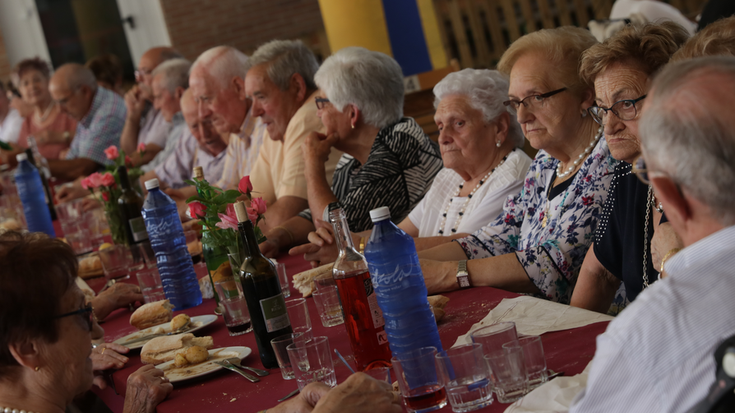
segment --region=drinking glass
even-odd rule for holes
[[[285,264],[281,263],[277,263],[275,264],[277,271],[279,280],[281,288],[284,298],[290,298],[290,293],[289,282]]]
[[[234,277],[215,282],[215,288],[220,299],[220,303],[224,309],[223,314],[228,332],[230,336],[238,336],[252,331],[251,318],[247,307],[247,303],[243,294],[237,287]]]
[[[328,287],[323,287],[319,290],[312,293],[323,327],[329,327],[339,325],[344,323],[344,320],[337,287],[335,286],[330,286]]]
[[[137,272],[137,277],[141,291],[144,296],[145,303],[150,303],[166,299],[161,280],[157,268],[149,268]]]
[[[453,411],[459,413],[473,411],[487,406],[492,403],[492,385],[488,368],[483,359],[482,344],[473,343],[439,352],[436,356],[436,364],[447,393]]]
[[[542,343],[540,336],[525,336],[520,338],[515,342],[509,342],[503,345],[503,349],[509,349],[515,347],[520,347],[523,353],[528,383],[527,384],[527,393],[544,383],[548,380],[547,367]]]
[[[331,351],[327,337],[323,336],[320,336],[302,341],[298,340],[287,346],[287,351],[299,389],[302,390],[308,383],[315,382],[321,382],[331,387],[336,386],[336,378],[331,356]]]
[[[422,413],[442,409],[447,403],[446,391],[437,373],[435,359],[437,352],[436,347],[424,347],[415,350],[399,354],[391,359],[394,372],[398,382],[405,405],[409,412],[415,412]]]
[[[504,344],[511,341],[517,341],[518,338],[516,328],[514,322],[500,322],[479,329],[472,332],[470,336],[473,343],[479,343],[483,345],[483,353],[486,355],[502,350],[503,343]]]
[[[297,332],[303,333],[308,338],[312,338],[312,326],[305,298],[297,298],[293,299],[285,300],[288,315],[291,323],[292,331],[296,333]]]
[[[303,333],[290,333],[288,334],[282,335],[271,340],[271,345],[274,350],[283,378],[286,380],[294,379],[295,377],[287,349],[288,346],[296,341],[304,341],[305,339]]]
[[[132,259],[130,255],[130,251],[125,245],[114,245],[98,252],[106,279],[125,278],[129,277],[129,265]]]
[[[375,367],[368,370],[365,370],[362,372],[376,379],[377,380],[385,382],[392,385],[390,372],[390,368],[385,366],[378,366],[380,367]]]
[[[496,394],[500,403],[511,403],[522,397],[526,392],[527,380],[523,352],[520,347],[511,347],[506,349],[493,352],[484,356],[491,373]]]

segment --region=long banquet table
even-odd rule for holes
[[[289,393],[297,387],[295,380],[284,380],[278,369],[272,369],[270,376],[262,377],[260,383],[251,383],[231,372],[223,370],[198,378],[174,384],[174,389],[167,399],[158,406],[158,413],[219,412],[255,412],[275,406],[278,399]],[[446,314],[439,324],[439,333],[444,348],[451,347],[458,336],[466,333],[473,324],[479,321],[504,298],[511,298],[519,295],[488,287],[478,287],[444,294],[450,299],[445,309]],[[542,336],[548,367],[558,372],[562,371],[567,375],[579,374],[592,358],[595,350],[595,338],[605,330],[607,323],[602,322],[570,330],[546,333]],[[254,352],[242,361],[243,365],[262,368],[253,333],[233,337],[229,337],[223,318],[219,317],[214,323],[194,333],[199,336],[208,335],[213,337],[214,347],[247,346]],[[138,350],[130,352],[128,365],[112,375],[119,396],[108,386],[104,391],[97,388],[93,390],[113,412],[122,413],[127,377],[142,366]],[[307,302],[312,322],[314,336],[328,336],[331,348],[336,349],[344,356],[352,354],[344,325],[326,328],[321,325],[313,299],[308,297]],[[105,341],[111,342],[137,330],[129,324],[130,310],[120,309],[108,316],[101,325],[106,330]],[[308,264],[299,257],[285,256],[278,260],[286,264],[289,277],[308,268]],[[213,314],[215,300],[209,299],[199,306],[182,311],[191,316]],[[351,374],[341,362],[334,362],[338,383],[342,382]],[[503,412],[507,406],[496,401],[478,412]],[[87,281],[96,292],[103,287],[104,278]],[[438,412],[452,412],[448,405]],[[291,287],[292,297],[300,295]]]

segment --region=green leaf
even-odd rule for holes
[[[187,199],[186,202],[187,204],[192,202],[197,201],[201,202],[202,201],[198,195],[196,195]]]
[[[6,150],[8,151],[12,150],[12,146],[6,142],[0,141],[0,149]]]

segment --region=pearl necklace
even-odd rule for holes
[[[13,409],[9,407],[1,407],[0,405],[0,413],[33,413],[35,412],[17,409]]]
[[[56,102],[52,100],[52,101],[48,106],[45,111],[43,115],[39,116],[38,113],[34,112],[34,119],[38,125],[42,124],[48,117],[53,109],[56,105]]]
[[[594,148],[601,137],[604,129],[600,127],[597,134],[594,137],[590,143],[585,149],[565,172],[562,172],[563,169],[560,161],[557,166],[557,178],[564,178],[570,175],[576,168],[586,157]]]
[[[450,233],[455,234],[463,216],[466,208],[476,191],[485,183],[495,170],[505,162],[508,156],[507,154],[495,168],[494,168],[482,178],[468,196],[460,210]],[[444,235],[444,231],[446,223],[448,212],[453,202],[453,199],[459,195],[464,186],[464,182],[461,182],[455,194],[450,199],[442,215],[442,220],[438,232],[439,236]]]

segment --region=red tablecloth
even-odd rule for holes
[[[270,375],[262,378],[259,383],[251,383],[231,372],[223,370],[207,376],[175,384],[173,393],[157,407],[159,413],[219,412],[255,412],[277,405],[277,400],[298,387],[294,380],[283,380],[278,369],[272,369]],[[504,298],[511,298],[518,295],[497,289],[482,287],[444,294],[451,299],[446,307],[446,315],[439,325],[439,331],[443,346],[449,348],[459,335],[466,333],[472,325],[480,320]],[[549,368],[570,375],[580,373],[592,358],[595,350],[595,337],[605,330],[607,323],[598,323],[581,328],[544,334],[542,338]],[[212,335],[215,347],[246,346],[252,349],[253,353],[242,361],[244,365],[262,368],[253,333],[230,338],[221,317],[216,322],[197,332],[196,335]],[[112,374],[119,394],[115,395],[111,387],[101,391],[95,387],[94,392],[115,412],[122,412],[127,376],[142,366],[137,351],[132,353],[128,366]],[[309,298],[307,302],[315,336],[325,335],[329,337],[330,347],[338,349],[344,356],[352,354],[344,325],[326,328],[321,325],[313,299]],[[117,310],[106,319],[102,325],[106,332],[105,340],[111,342],[136,330],[128,323],[130,314],[129,310]],[[308,264],[298,257],[283,257],[280,261],[286,264],[289,277],[308,268]],[[213,314],[215,300],[205,300],[202,305],[182,311],[191,316]],[[351,374],[342,363],[334,363],[339,384]],[[507,407],[495,401],[493,405],[478,411],[485,412],[501,412]],[[91,280],[90,285],[96,291],[102,287],[104,280]],[[451,412],[451,407],[447,406],[439,412]],[[291,289],[293,295],[299,294]]]

